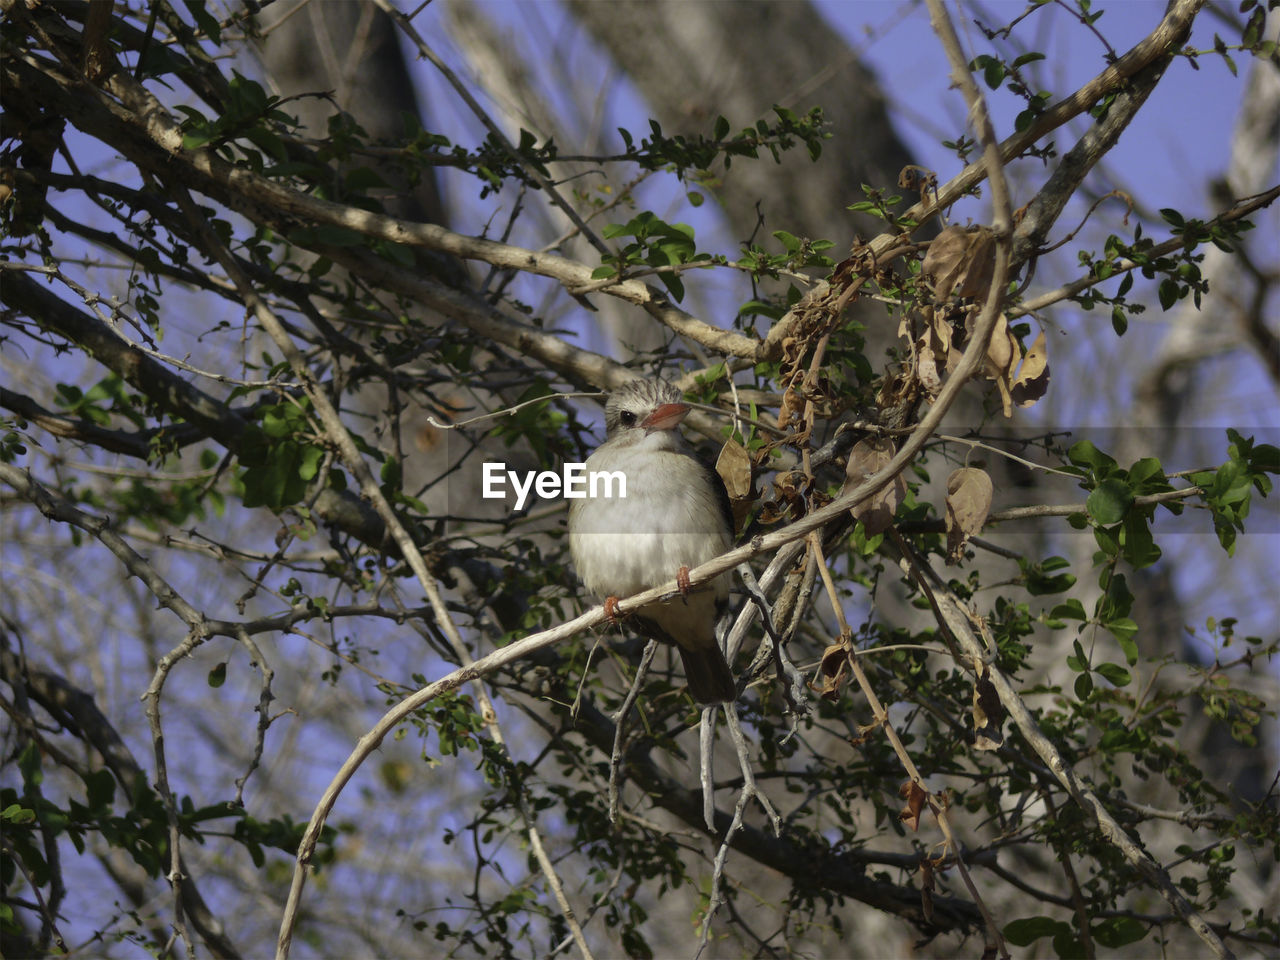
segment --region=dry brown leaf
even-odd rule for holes
[[[920,815],[928,796],[927,792],[917,783],[913,780],[904,782],[899,789],[899,796],[908,802],[899,815],[901,822],[913,831],[918,831]]]
[[[984,361],[983,375],[995,381],[1001,397],[1003,414],[1006,418],[1012,415],[1011,383],[1021,358],[1018,342],[1009,329],[1005,317],[1001,315],[998,319],[990,339]]]
[[[931,243],[922,265],[922,274],[932,279],[932,286],[936,300],[944,301],[954,292],[961,297],[976,297],[985,295],[990,285],[994,266],[995,252],[994,236],[989,229],[981,226],[966,227],[952,225],[941,232]]]
[[[899,188],[916,191],[924,195],[931,191],[936,190],[937,182],[937,177],[936,173],[926,168],[913,164],[908,164],[900,171],[898,183]]]
[[[931,347],[938,356],[946,357],[951,350],[953,332],[950,318],[944,314],[930,311],[932,315],[929,326]]]
[[[987,473],[979,468],[966,467],[955,470],[948,479],[947,486],[945,524],[948,543],[948,564],[957,563],[962,558],[964,545],[968,539],[981,531],[990,511],[993,493],[993,484]]]
[[[778,415],[778,428],[782,430],[787,429],[793,417],[797,415],[803,409],[804,398],[794,387],[788,386],[784,392]]]
[[[1002,315],[998,318],[989,342],[984,362],[984,375],[992,379],[1011,379],[1017,369],[1020,358],[1020,350],[1016,339],[1009,330],[1006,318]]]
[[[752,468],[750,456],[743,445],[731,437],[724,444],[719,454],[715,467],[722,480],[731,499],[748,497],[752,490]]]
[[[951,349],[946,355],[946,361],[944,374],[950,374],[958,367],[963,357],[963,351],[959,349]]]
[[[918,379],[922,387],[926,392],[930,400],[935,399],[941,387],[941,378],[935,354],[930,344],[928,337],[922,337],[917,346],[917,353],[916,370]]]
[[[1002,415],[1006,418],[1012,417],[1012,394],[1007,380],[1003,377],[996,380],[996,385],[1001,398],[1002,408]]]
[[[745,519],[756,499],[750,455],[742,444],[730,437],[726,441],[719,454],[715,468],[724,483],[729,496],[734,522],[735,530],[741,530]]]
[[[849,671],[848,659],[849,649],[846,641],[842,640],[828,646],[822,656],[820,669],[821,685],[814,688],[823,699],[834,701],[839,698],[840,692],[847,682]]]
[[[773,482],[773,498],[766,501],[759,515],[759,521],[763,524],[772,524],[788,517],[794,518],[803,515],[807,509],[807,501],[811,493],[812,480],[799,471],[789,471],[775,475]]]
[[[933,917],[933,895],[935,888],[935,875],[933,862],[927,858],[920,860],[919,866],[921,889],[922,912],[926,921],[931,922]]]
[[[881,725],[877,722],[873,722],[868,724],[860,724],[856,726],[856,734],[847,738],[847,742],[852,746],[856,747],[865,744],[869,740],[872,733],[881,730]]]
[[[989,668],[984,668],[982,676],[976,682],[973,693],[973,706],[972,710],[975,736],[975,749],[982,751],[995,751],[1003,744],[1003,734],[1001,728],[1005,715],[1005,711],[995,687],[989,678]]]
[[[1047,357],[1047,345],[1044,331],[1042,330],[1024,357],[1018,375],[1012,384],[1010,392],[1013,402],[1022,407],[1030,406],[1045,395],[1050,381],[1050,372]]]
[[[906,481],[900,473],[869,498],[855,505],[850,511],[854,519],[862,522],[868,536],[874,536],[888,528],[892,522],[897,509],[906,494]],[[846,477],[843,490],[850,490],[887,466],[894,456],[895,448],[893,442],[887,438],[868,437],[857,442],[851,450],[846,466]]]

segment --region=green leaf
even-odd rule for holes
[[[17,764],[22,776],[23,783],[33,787],[38,787],[43,781],[43,773],[41,767],[41,751],[34,741],[30,740],[19,755]]]
[[[1024,561],[1020,562],[1026,587],[1031,596],[1041,596],[1061,593],[1071,588],[1076,583],[1076,578],[1073,574],[1067,573],[1052,575],[1053,571],[1060,569],[1067,564],[1061,557],[1051,557],[1039,564],[1031,564]]]
[[[1093,669],[1116,687],[1123,687],[1128,685],[1132,678],[1128,670],[1114,663],[1104,662]]]
[[[851,538],[855,548],[860,556],[868,557],[875,553],[883,542],[885,535],[883,531],[870,537],[866,536],[866,530],[861,521],[856,521]]]
[[[1066,929],[1058,931],[1053,938],[1052,942],[1055,953],[1062,960],[1082,960],[1086,956],[1081,939],[1070,927]]]
[[[20,825],[33,822],[36,818],[34,810],[24,807],[20,804],[15,802],[0,810],[0,822],[7,822]]]
[[[801,241],[796,237],[787,231],[779,230],[772,233],[773,237],[781,242],[785,249],[791,254],[796,254],[799,250],[801,246]]]
[[[1101,482],[1090,494],[1086,502],[1086,508],[1095,521],[1104,526],[1110,526],[1123,520],[1134,500],[1134,495],[1129,483],[1117,477],[1111,477]]]
[[[983,66],[984,80],[989,87],[994,90],[999,88],[1006,74],[1006,69],[1004,65],[994,58],[990,57],[979,57],[980,61],[986,60]]]
[[[1090,926],[1091,935],[1098,944],[1112,950],[1143,939],[1147,934],[1147,926],[1133,917],[1116,916],[1106,918]]]
[[[309,444],[303,448],[298,470],[299,479],[310,482],[317,475],[318,469],[324,458],[324,452],[323,448]]]
[[[1125,519],[1123,525],[1123,557],[1136,569],[1141,569],[1157,562],[1162,557],[1162,550],[1155,543],[1151,534],[1148,517],[1144,516],[1142,511],[1132,511]]]
[[[221,687],[225,683],[226,677],[227,663],[224,661],[216,665],[209,673],[207,679],[208,685],[212,688],[216,689]]]
[[[1167,277],[1160,282],[1158,289],[1158,298],[1162,308],[1167,311],[1179,300],[1180,288],[1177,282],[1171,278]]]
[[[285,406],[281,405],[265,410],[262,420],[262,430],[269,437],[279,439],[291,434],[296,427]]]
[[[1045,936],[1052,936],[1069,927],[1064,923],[1046,916],[1036,916],[1012,921],[1005,926],[1002,931],[1005,939],[1016,946],[1026,946]]]
[[[1138,662],[1138,648],[1133,639],[1138,630],[1138,625],[1131,618],[1121,617],[1103,624],[1104,628],[1108,630],[1114,636],[1125,655],[1127,663],[1132,666]]]
[[[110,805],[114,797],[116,782],[114,777],[108,769],[100,769],[86,774],[84,778],[88,803],[91,808],[104,808]]]
[[[1129,470],[1129,481],[1136,488],[1142,489],[1143,492],[1150,492],[1153,488],[1150,482],[1158,479],[1160,484],[1167,485],[1167,479],[1163,471],[1162,465],[1159,459],[1152,457],[1147,457],[1136,461]]]
[[[382,465],[380,471],[382,483],[394,489],[398,489],[402,482],[402,471],[400,461],[389,456]]]
[[[1117,463],[1113,458],[1101,451],[1091,442],[1087,440],[1082,440],[1072,445],[1067,452],[1068,459],[1071,463],[1081,467],[1085,467],[1092,471],[1097,478],[1101,479],[1117,469]]]
[[[1074,684],[1074,691],[1077,699],[1082,701],[1087,700],[1093,691],[1094,686],[1091,674],[1085,672],[1078,675]]]
[[[1056,619],[1071,619],[1083,621],[1088,620],[1087,615],[1080,600],[1074,598],[1070,598],[1056,606],[1050,611],[1050,616]]]
[[[1112,307],[1111,320],[1113,329],[1117,336],[1122,336],[1128,331],[1128,316],[1124,309],[1119,303]]]

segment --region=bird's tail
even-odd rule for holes
[[[729,666],[719,647],[714,645],[694,649],[678,646],[691,695],[698,703],[711,704],[733,701],[736,697],[736,682]]]

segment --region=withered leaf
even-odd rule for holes
[[[927,792],[914,780],[904,782],[900,787],[899,792],[900,797],[906,800],[906,805],[899,815],[901,821],[913,831],[918,831],[920,814],[928,797]]]
[[[899,474],[869,498],[853,506],[850,511],[854,519],[862,522],[868,536],[873,536],[884,531],[891,525],[894,516],[906,493],[906,480]],[[846,477],[843,490],[850,490],[888,465],[895,453],[895,447],[891,439],[879,437],[867,437],[857,442],[851,450],[846,466]]]
[[[856,747],[865,744],[870,738],[871,733],[880,729],[880,724],[876,722],[868,724],[860,724],[856,726],[857,733],[847,739],[849,744]]]
[[[1009,330],[1006,319],[1003,315],[998,318],[990,340],[984,362],[984,376],[995,381],[1001,397],[1003,415],[1009,418],[1012,414],[1011,382],[1020,360],[1020,350],[1017,340]]]
[[[1005,710],[994,685],[990,680],[989,668],[984,668],[982,675],[976,682],[973,693],[973,716],[975,735],[975,749],[982,751],[995,751],[1003,744],[1002,722],[1005,716]]]
[[[920,861],[919,865],[921,892],[922,911],[926,920],[931,922],[933,915],[933,893],[935,889],[935,875],[933,862],[926,858]]]
[[[919,381],[930,400],[935,399],[941,387],[941,379],[935,354],[931,346],[929,337],[922,337],[917,346],[916,370]]]
[[[947,486],[945,524],[948,543],[948,564],[955,564],[962,558],[964,545],[968,539],[981,531],[990,511],[993,493],[993,485],[988,473],[978,468],[966,467],[955,470],[948,479]]]
[[[775,476],[773,484],[773,499],[765,503],[759,516],[760,522],[766,524],[775,523],[788,516],[794,518],[802,515],[806,512],[807,500],[812,481],[800,471],[789,471]]]
[[[1044,330],[1041,331],[1024,357],[1018,374],[1011,387],[1011,399],[1020,407],[1030,406],[1045,395],[1050,381],[1050,372],[1047,357],[1047,345]]]
[[[724,483],[729,496],[736,530],[740,530],[756,498],[753,481],[751,458],[744,446],[731,436],[726,441],[719,454],[715,468]]]
[[[902,168],[899,175],[898,184],[900,188],[919,192],[923,194],[931,190],[936,190],[937,176],[935,172],[923,167],[913,164],[908,164]]]
[[[794,387],[788,386],[784,392],[778,415],[778,428],[783,430],[787,429],[791,421],[803,408],[804,398]]]
[[[997,320],[988,345],[984,365],[984,375],[990,378],[1010,381],[1016,371],[1021,357],[1018,342],[1009,330],[1006,318],[1002,315]]]
[[[922,274],[932,279],[933,293],[938,301],[946,300],[953,292],[962,297],[977,297],[985,295],[991,283],[995,257],[994,235],[988,228],[980,226],[965,227],[952,225],[941,232],[931,243],[922,265]]]
[[[815,689],[823,699],[833,701],[839,698],[840,691],[847,682],[849,671],[848,661],[849,649],[847,642],[842,640],[828,646],[824,652],[821,661],[821,685]]]
[[[944,357],[951,351],[953,332],[950,317],[943,312],[930,310],[929,315],[931,319],[930,325],[931,347],[937,355]]]

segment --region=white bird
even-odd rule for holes
[[[611,394],[605,408],[606,440],[586,461],[585,473],[622,471],[627,496],[573,498],[568,519],[570,552],[585,587],[609,607],[622,598],[674,579],[683,586],[681,597],[645,605],[635,612],[635,623],[645,636],[675,645],[680,652],[692,697],[701,704],[732,701],[737,693],[734,677],[716,639],[716,625],[727,604],[731,574],[727,572],[689,591],[688,570],[729,550],[733,545],[733,521],[728,495],[719,474],[698,459],[678,428],[690,409],[677,388],[663,381],[636,380]]]

